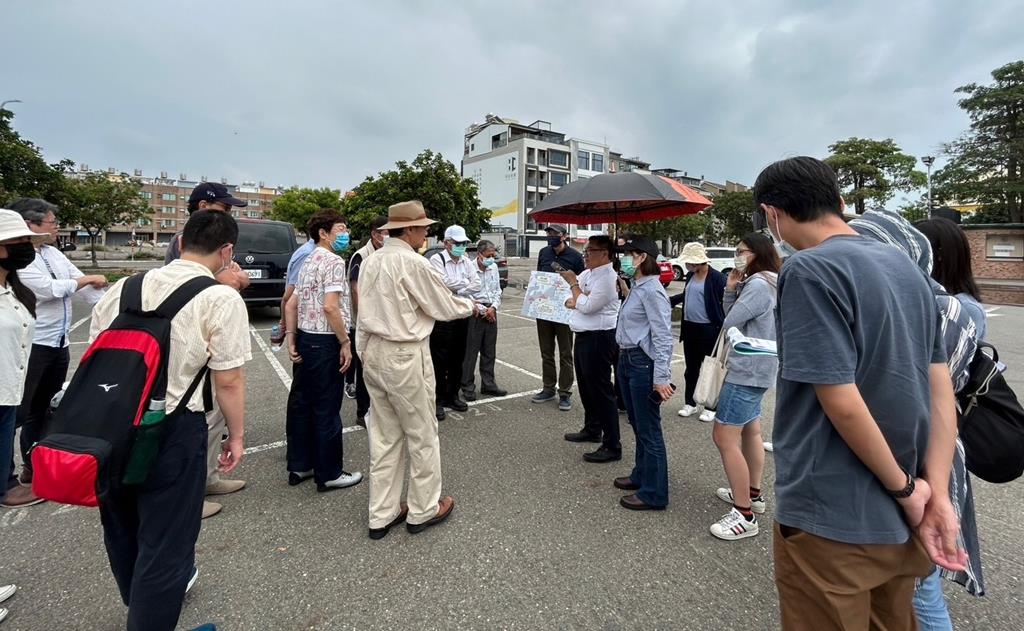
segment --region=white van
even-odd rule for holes
[[[711,246],[706,248],[706,252],[709,259],[711,267],[726,274],[732,270],[734,263],[735,249],[730,247]],[[680,257],[671,261],[674,275],[674,280],[678,281],[682,280],[686,273],[686,269]]]

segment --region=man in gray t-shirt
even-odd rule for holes
[[[955,547],[957,525],[948,494],[948,479],[955,434],[955,410],[936,306],[927,278],[902,252],[857,235],[842,219],[843,204],[834,170],[815,158],[797,157],[768,165],[755,182],[755,227],[768,229],[781,255],[788,256],[779,278],[778,335],[780,366],[774,428],[777,506],[773,556],[783,629],[861,628],[868,624],[892,630],[916,628],[912,602],[915,579],[931,572],[932,560],[953,570],[963,566]]]

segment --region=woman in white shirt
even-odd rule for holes
[[[0,499],[5,507],[25,506],[39,502],[28,486],[20,486],[13,474],[13,455],[16,417],[23,396],[26,374],[34,331],[36,301],[33,292],[24,286],[18,277],[17,271],[32,263],[35,257],[34,242],[40,242],[44,238],[29,231],[19,213],[0,209],[0,356],[10,361],[0,373],[0,470],[4,474],[0,478]]]

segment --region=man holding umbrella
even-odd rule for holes
[[[559,400],[558,408],[562,411],[571,411],[571,389],[573,381],[573,334],[568,324],[537,319],[538,336],[542,359],[543,389],[531,399],[531,403],[538,404],[554,400],[557,396]],[[537,270],[543,272],[571,271],[578,275],[584,271],[585,265],[581,254],[567,244],[568,232],[564,225],[550,223],[545,230],[548,238],[548,246],[542,249],[539,254]],[[557,370],[555,359],[555,346],[557,342],[559,358]],[[561,269],[554,269],[556,263]]]

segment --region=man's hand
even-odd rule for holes
[[[932,495],[932,490],[928,483],[922,478],[915,478],[915,490],[909,497],[896,500],[904,512],[905,519],[911,527],[916,529],[921,523],[924,515],[926,506],[930,500]]]
[[[967,555],[965,551],[957,548],[957,537],[959,530],[958,518],[947,493],[935,493],[925,508],[923,518],[917,528],[917,533],[931,560],[943,568],[954,571],[966,570]]]
[[[487,308],[484,317],[490,322],[495,323],[496,321],[497,313],[496,308],[492,306]]]
[[[340,368],[338,372],[345,373],[351,364],[352,357],[351,342],[347,341],[342,344],[340,354]]]
[[[658,392],[662,399],[662,401],[666,401],[673,396],[674,390],[670,384],[654,384],[654,390]]]
[[[100,289],[104,288],[108,286],[108,282],[105,276],[101,275],[86,275],[77,279],[78,288],[80,289],[86,286],[91,286]]]
[[[301,355],[297,351],[294,339],[295,335],[288,335],[288,348],[289,356],[292,362],[296,364],[302,363],[302,359]]]
[[[570,285],[577,284],[578,282],[576,274],[572,270],[568,270],[559,273],[562,278]]]
[[[565,301],[564,306],[569,309],[575,309],[576,305],[576,301],[574,298],[570,298]]]
[[[229,473],[235,469],[242,459],[244,452],[244,442],[242,438],[229,435],[228,439],[222,442],[221,453],[218,459],[218,471],[222,473]]]

